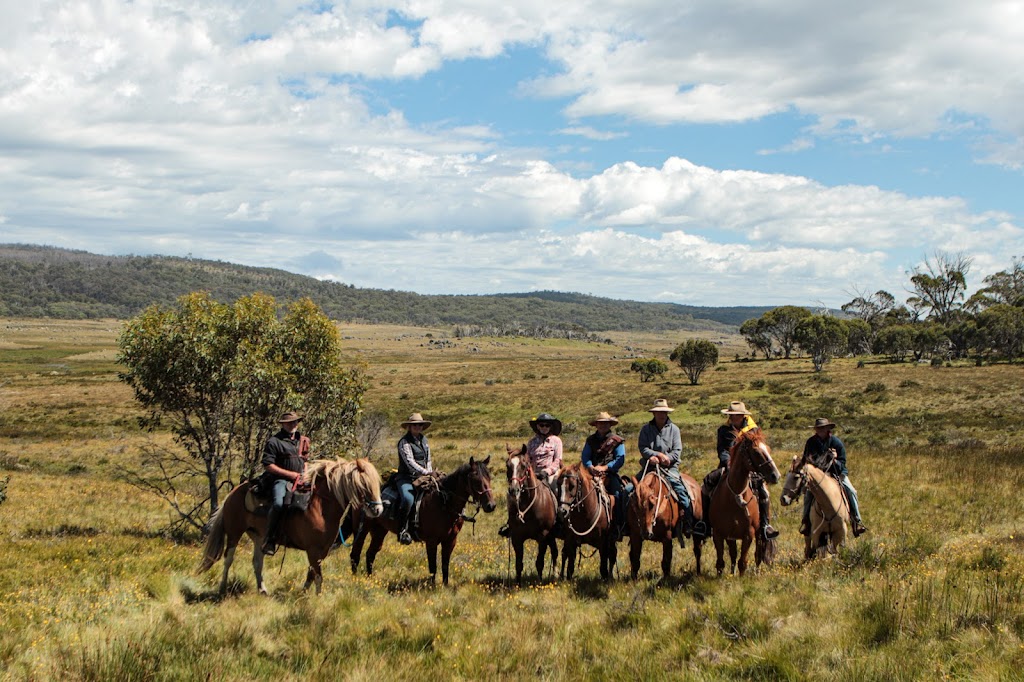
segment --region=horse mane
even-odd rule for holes
[[[463,476],[468,475],[471,469],[471,465],[467,462],[460,465],[450,473],[446,475],[440,484],[441,488],[448,492],[454,491],[458,480]]]
[[[730,449],[730,456],[734,455],[741,447],[756,447],[767,442],[764,432],[758,427],[744,432],[738,435],[734,441]]]
[[[351,461],[340,458],[332,460],[318,460],[309,464],[304,475],[304,480],[314,487],[318,476],[323,476],[330,491],[340,503],[344,504],[357,499],[367,500],[379,499],[379,494],[374,493],[375,488],[379,492],[381,481],[379,474],[367,459],[361,458]]]

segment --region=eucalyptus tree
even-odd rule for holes
[[[692,385],[697,385],[701,374],[713,365],[717,364],[719,355],[717,346],[711,341],[704,339],[689,339],[676,347],[671,354],[670,358],[673,362],[677,362],[684,371]]]
[[[798,345],[795,336],[796,327],[803,320],[813,315],[807,308],[796,306],[781,306],[768,311],[761,317],[767,333],[778,345],[786,359],[790,358],[792,350]]]
[[[830,315],[812,315],[801,320],[794,331],[794,338],[799,345],[810,357],[816,372],[820,372],[828,361],[840,353],[845,352],[848,341],[848,326],[843,322]]]

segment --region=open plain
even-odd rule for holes
[[[9,478],[0,516],[0,671],[12,680],[495,679],[1024,680],[1024,365],[957,362],[933,366],[865,358],[839,359],[817,375],[806,358],[752,362],[740,336],[702,334],[720,345],[720,362],[691,387],[678,367],[647,384],[628,368],[636,356],[667,358],[673,347],[692,335],[608,333],[602,342],[505,338],[451,338],[450,329],[372,326],[342,326],[345,347],[371,378],[363,411],[386,416],[393,429],[368,449],[381,472],[393,466],[400,419],[417,410],[434,422],[428,433],[437,466],[449,470],[472,457],[490,457],[499,510],[465,526],[453,555],[451,588],[429,586],[422,544],[402,547],[389,537],[370,577],[352,574],[343,548],[324,562],[324,595],[301,592],[307,564],[299,552],[278,553],[264,568],[271,597],[256,594],[246,539],[239,548],[228,598],[214,597],[220,568],[196,577],[201,538],[167,530],[173,518],[167,504],[125,482],[146,445],[169,442],[166,434],[141,432],[131,391],[117,380],[116,343],[119,321],[0,320],[0,483]],[[579,456],[591,416],[602,409],[619,416],[628,447],[625,473],[637,472],[636,437],[655,398],[668,398],[684,439],[683,469],[699,478],[715,466],[714,433],[730,400],[744,400],[764,430],[783,473],[821,415],[836,420],[870,531],[830,558],[805,564],[798,507],[779,507],[779,485],[771,488],[776,525],[782,530],[775,564],[744,576],[714,577],[714,546],[705,543],[703,575],[695,576],[692,552],[676,550],[672,579],[661,583],[656,546],[645,547],[640,581],[629,581],[627,545],[620,545],[617,579],[601,583],[596,558],[585,551],[575,582],[531,578],[521,589],[510,584],[509,546],[496,532],[505,519],[504,446],[527,440],[529,418],[544,410],[562,419],[567,461]]]

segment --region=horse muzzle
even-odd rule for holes
[[[382,515],[384,510],[384,506],[383,502],[378,500],[378,501],[367,502],[364,506],[364,512],[367,517],[372,518],[376,518]]]
[[[780,501],[783,506],[788,506],[792,503],[794,498],[788,494],[784,494],[780,497]]]

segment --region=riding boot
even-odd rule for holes
[[[779,531],[770,524],[769,510],[767,500],[759,500],[759,504],[761,516],[761,532],[766,539],[773,539],[779,535]]]
[[[854,519],[852,525],[852,530],[854,537],[858,537],[869,529],[864,525],[860,519]]]
[[[801,518],[801,523],[799,531],[800,534],[806,536],[810,534],[811,524],[809,516],[805,515]]]
[[[268,521],[267,532],[262,546],[261,551],[265,556],[273,556],[277,550],[277,545],[276,540],[280,519],[283,513],[283,508],[279,507],[271,507],[268,517]]]

